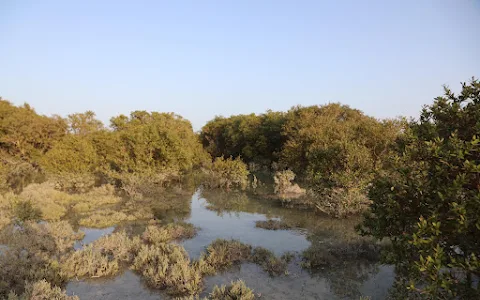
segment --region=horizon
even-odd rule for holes
[[[0,4],[0,32],[3,38],[0,53],[0,96],[16,105],[29,104],[40,114],[65,116],[92,110],[107,127],[111,117],[137,110],[173,112],[190,121],[196,132],[213,117],[287,110],[297,105],[308,106],[340,102],[378,119],[401,117],[418,117],[423,105],[432,103],[434,98],[443,94],[442,85],[447,85],[454,91],[460,90],[460,83],[479,75],[480,63],[476,56],[480,51],[480,41],[471,37],[480,36],[480,1],[436,1],[389,3],[370,1],[366,4],[353,1],[327,3],[279,1],[228,3],[218,1],[161,3],[152,1],[137,3],[85,1],[81,3],[19,1],[7,0]]]

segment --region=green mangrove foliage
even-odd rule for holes
[[[461,92],[457,95],[446,87],[444,96],[436,98],[433,104],[424,108],[418,121],[412,122],[404,137],[397,144],[398,152],[393,160],[390,172],[380,173],[374,181],[369,197],[373,200],[370,213],[366,215],[361,232],[379,239],[386,238],[391,239],[392,245],[387,257],[389,262],[395,263],[399,276],[399,286],[404,288],[403,298],[447,299],[475,299],[480,297],[478,281],[480,276],[480,88],[480,82],[474,79],[468,84],[463,84]]]
[[[34,182],[38,183],[45,180],[45,174],[58,181],[58,188],[71,192],[84,192],[96,185],[108,181],[120,187],[124,185],[127,190],[132,188],[131,174],[164,181],[172,180],[172,175],[188,172],[195,168],[208,167],[211,162],[209,155],[203,148],[189,121],[172,113],[166,113],[135,111],[128,116],[121,115],[111,119],[110,128],[105,128],[92,111],[73,114],[64,119],[57,116],[50,117],[38,115],[28,104],[18,107],[0,98],[0,189],[4,191],[10,189],[19,192],[28,184]],[[157,174],[164,174],[163,178]]]
[[[285,113],[268,111],[267,113],[258,116],[254,114],[233,116],[228,118],[218,117],[208,122],[202,129],[200,136],[203,145],[208,152],[213,157],[237,157],[241,156],[245,162],[269,166],[273,162],[278,160],[280,152],[284,142],[284,137],[281,133],[285,122]]]
[[[206,150],[213,156],[241,157],[248,163],[262,164],[264,166],[284,169],[288,168],[299,176],[300,180],[314,190],[320,196],[313,198],[312,205],[328,213],[343,215],[357,212],[367,206],[366,189],[376,170],[383,169],[392,145],[401,132],[402,122],[395,120],[377,120],[349,107],[338,104],[329,104],[323,106],[295,107],[286,113],[267,112],[261,115],[240,115],[227,118],[217,117],[202,128],[201,139]],[[279,189],[286,189],[285,185],[279,184]]]
[[[233,187],[244,189],[248,186],[248,178],[249,172],[245,163],[238,157],[234,159],[230,158],[217,157],[214,161],[210,169],[206,170],[206,174],[205,185],[210,188],[224,188],[228,190]]]

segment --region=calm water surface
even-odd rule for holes
[[[197,236],[192,239],[181,242],[192,258],[197,258],[209,243],[218,238],[236,239],[254,246],[262,246],[280,255],[287,251],[299,254],[310,246],[312,241],[318,243],[333,243],[345,240],[355,234],[353,228],[358,221],[354,219],[342,220],[320,217],[309,212],[283,208],[268,200],[260,199],[241,193],[227,193],[216,191],[202,192],[198,191],[184,204],[188,206],[180,209],[177,219],[192,223],[200,229]],[[394,273],[391,267],[362,261],[346,260],[312,273],[302,269],[298,259],[289,264],[289,276],[271,277],[258,266],[254,264],[246,263],[224,273],[205,278],[205,296],[212,290],[214,285],[227,284],[233,280],[242,279],[262,299],[358,299],[362,296],[369,296],[373,299],[385,299],[394,279]],[[67,285],[67,294],[77,295],[82,299],[169,299],[163,292],[150,290],[143,284],[141,278],[130,270],[126,270],[123,274],[110,279],[73,281]],[[280,219],[294,226],[294,229],[273,231],[254,227],[257,220]],[[116,228],[110,227],[105,229],[95,229],[81,228],[85,233],[85,239],[76,245],[76,249],[99,238],[103,235],[112,233]]]

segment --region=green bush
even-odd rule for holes
[[[478,278],[480,271],[480,249],[477,242],[480,238],[480,194],[479,189],[480,157],[480,82],[476,79],[469,84],[463,84],[461,94],[455,95],[446,87],[444,96],[436,98],[433,104],[424,108],[418,121],[410,123],[410,128],[403,139],[398,142],[398,154],[392,161],[391,172],[378,174],[370,192],[370,197],[373,201],[370,213],[366,215],[361,232],[379,239],[387,238],[391,240],[392,247],[387,256],[388,261],[396,265],[400,283],[409,295],[429,299],[474,299],[480,297]]]
[[[244,189],[248,186],[248,178],[249,172],[246,165],[240,158],[232,159],[231,157],[226,159],[222,157],[219,157],[214,160],[211,169],[207,170],[207,176],[205,184],[211,188],[224,188],[228,190],[233,187]]]

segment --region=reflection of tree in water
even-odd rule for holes
[[[195,190],[192,186],[191,188],[187,189],[182,189],[168,190],[158,195],[150,201],[150,205],[155,218],[164,222],[183,221],[189,218],[191,214],[191,200]]]
[[[325,279],[329,284],[332,292],[339,297],[357,298],[362,296],[360,289],[368,279],[378,273],[379,251],[379,247],[370,241],[360,238],[347,240],[335,239],[325,239],[325,235],[313,235],[308,238],[313,244],[303,253],[304,267],[308,269],[312,276],[317,276]]]
[[[217,213],[217,215],[221,216],[225,213],[229,214],[234,213],[237,215],[241,212],[248,212],[253,204],[244,192],[236,191],[227,192],[222,190],[201,190],[201,197],[207,199],[207,204],[206,208]]]

